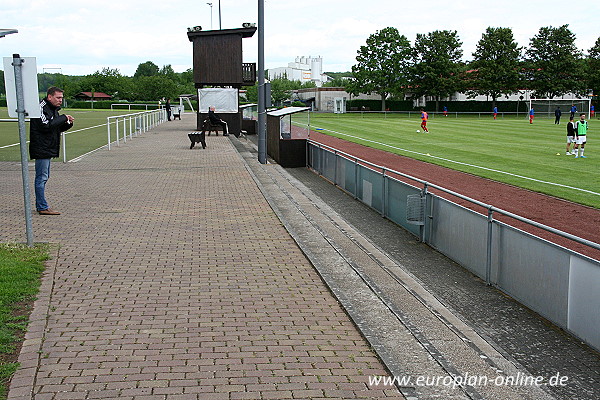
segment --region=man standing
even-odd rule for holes
[[[573,117],[574,119],[575,114],[577,111],[577,107],[573,104],[572,104],[570,112],[570,117]]]
[[[571,117],[570,120],[567,125],[567,138],[566,151],[566,155],[570,155],[575,154],[576,138],[576,134],[574,118]],[[570,150],[571,142],[573,145],[573,152],[572,154]]]
[[[428,113],[421,108],[420,110],[421,112],[421,117],[422,121],[421,123],[421,127],[423,130],[423,131],[428,133],[429,132],[427,126],[428,117]]]
[[[494,106],[493,111],[493,119],[496,120],[497,118],[498,111],[498,107],[496,106]]]
[[[30,157],[35,160],[35,185],[36,209],[40,215],[60,215],[60,212],[54,210],[48,207],[45,197],[45,187],[50,175],[50,170],[51,158],[59,157],[60,147],[61,133],[69,129],[73,126],[74,118],[69,115],[60,115],[59,112],[63,99],[63,90],[53,86],[48,89],[46,97],[40,102],[41,114],[41,118],[32,118],[30,121]]]
[[[555,124],[560,124],[560,120],[562,113],[560,109],[560,107],[557,107],[555,111]],[[574,117],[571,117],[571,121],[572,119]]]
[[[576,124],[576,134],[577,140],[575,146],[575,158],[587,158],[584,155],[584,149],[586,142],[587,131],[588,127],[588,123],[585,118],[586,116],[584,113],[580,114],[580,120]]]
[[[171,108],[170,99],[167,98],[165,105],[165,109],[167,114],[167,117],[168,121],[171,121]]]

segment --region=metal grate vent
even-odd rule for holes
[[[425,198],[418,194],[411,195],[407,195],[406,219],[409,224],[418,225],[424,225],[424,216],[425,202]]]

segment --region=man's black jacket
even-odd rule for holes
[[[71,128],[72,126],[65,115],[59,115],[60,107],[55,107],[45,98],[40,102],[41,112],[41,118],[32,118],[30,121],[30,143],[29,150],[31,159],[40,159],[55,158],[59,156],[60,148],[60,139],[61,133]]]

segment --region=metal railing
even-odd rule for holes
[[[111,144],[116,143],[119,147],[121,138],[125,144],[127,141],[127,135],[131,139],[134,135],[136,136],[166,121],[167,119],[166,110],[162,109],[158,109],[156,110],[144,111],[140,112],[116,116],[107,117],[107,146],[108,150],[111,150]],[[115,140],[113,143],[112,139],[111,124],[115,125],[114,134],[115,132]]]
[[[309,140],[307,146],[307,166],[387,218],[403,227],[429,245],[452,259],[484,280],[585,341],[600,350],[600,292],[596,289],[600,282],[600,261],[534,235],[498,219],[507,217],[527,226],[542,230],[585,246],[592,255],[600,248],[600,244],[570,234],[411,176],[373,163],[328,146]],[[453,197],[472,206],[464,206],[446,198]],[[480,206],[481,212],[474,211]]]
[[[242,83],[252,85],[257,82],[256,81],[256,63],[242,63]]]
[[[151,104],[145,103],[112,103],[111,106],[111,110],[113,110],[118,107],[121,108],[119,107],[127,108],[129,112],[133,106],[134,109],[137,108],[139,109],[142,108],[147,111],[148,111],[149,106],[151,109],[157,109],[162,107],[163,106],[156,103],[149,103]]]
[[[129,135],[130,140],[132,137],[147,131],[163,122],[167,119],[165,109],[158,109],[156,110],[144,111],[123,115],[107,117],[107,123],[75,130],[66,131],[61,133],[61,143],[62,161],[66,163],[68,161],[67,152],[67,135],[76,133],[105,126],[107,127],[107,133],[108,141],[106,145],[109,151],[113,142],[120,146],[120,141],[126,142]],[[19,146],[19,142],[13,144],[5,145],[0,147],[1,149]],[[0,122],[17,122],[17,119],[2,119]],[[111,140],[114,132],[115,140]],[[115,127],[111,131],[111,126]]]
[[[428,115],[430,119],[443,118],[477,117],[478,119],[483,118],[493,118],[493,111],[454,112],[432,111],[428,111]],[[382,115],[385,117],[397,115],[405,115],[411,118],[413,117],[420,118],[422,112],[418,111],[375,111],[371,110],[367,111],[356,110],[346,111],[346,114],[359,114],[366,118],[370,116],[375,116],[379,117]],[[501,119],[508,117],[513,118],[520,117],[527,120],[529,116],[527,111],[499,111],[496,118]],[[536,113],[536,117],[546,118],[550,118],[554,119],[554,114],[541,113]]]

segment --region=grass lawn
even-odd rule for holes
[[[416,133],[421,129],[419,115],[415,113],[410,118],[405,114],[314,114],[310,116],[311,129],[324,129],[320,132],[347,140],[413,158],[562,198],[600,209],[600,144],[595,144],[594,138],[600,127],[600,120],[589,121],[588,142],[584,160],[565,155],[567,117],[560,125],[554,125],[554,119],[539,118],[531,124],[524,118],[508,117],[496,120],[490,117],[456,116],[430,118],[428,125],[430,133]]]
[[[63,109],[60,114],[71,114],[75,119],[75,125],[67,132],[66,139],[67,160],[72,159],[107,144],[107,117],[111,116],[129,114],[137,111],[117,110],[96,110],[74,109]],[[20,151],[18,145],[6,148],[1,148],[4,146],[19,143],[19,137],[18,124],[14,122],[0,122],[0,161],[20,161]],[[0,119],[8,118],[7,108],[0,108]],[[112,140],[115,140],[115,130],[114,121],[112,121],[111,128],[111,134]],[[26,123],[27,135],[27,139],[29,136],[29,123]],[[129,126],[127,126],[127,134],[129,131]],[[122,132],[122,124],[119,131]],[[61,150],[61,160],[62,158],[62,148]]]
[[[44,268],[44,261],[48,259],[48,250],[46,246],[37,246],[29,249],[26,245],[12,244],[0,244],[0,399],[5,399],[7,394],[7,386],[12,375],[18,367],[17,361],[19,345],[26,330],[32,303],[39,287],[41,274]]]

